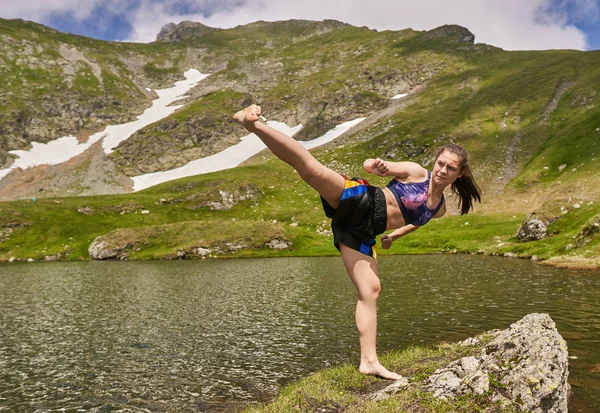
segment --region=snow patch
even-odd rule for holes
[[[192,161],[181,167],[172,170],[152,173],[142,175],[132,178],[134,182],[134,191],[138,191],[168,181],[185,177],[228,169],[235,167],[266,148],[263,142],[254,134],[250,134],[243,137],[239,143],[228,148],[216,154]],[[335,127],[320,137],[310,141],[300,142],[305,148],[310,149],[320,146],[333,140],[357,124],[363,121],[366,118],[359,118],[354,120],[346,122]],[[302,128],[302,124],[292,128],[283,123],[274,121],[270,121],[266,124],[291,137]]]
[[[104,139],[102,143],[103,148],[107,154],[111,153],[116,146],[142,128],[168,116],[184,105],[168,106],[172,103],[181,98],[194,86],[209,75],[201,73],[197,70],[191,69],[183,73],[186,79],[175,83],[173,87],[156,91],[159,98],[154,100],[151,107],[138,116],[138,120],[120,125],[110,125],[104,130],[90,136],[87,142],[80,144],[75,136],[67,136],[51,141],[46,144],[33,142],[30,151],[16,150],[9,152],[18,156],[14,163],[8,168],[0,170],[0,180],[12,170],[18,168],[24,169],[35,166],[47,164],[52,165],[63,163],[87,150],[100,139]]]

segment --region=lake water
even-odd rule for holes
[[[354,324],[355,290],[344,271],[340,257],[318,258],[237,259],[194,261],[43,263],[0,264],[0,411],[151,411],[220,411],[274,398],[280,387],[325,367],[358,361],[358,342]],[[524,260],[479,256],[386,256],[379,258],[383,291],[380,298],[378,347],[381,353],[415,344],[432,345],[441,341],[457,341],[490,329],[504,329],[530,312],[548,312],[570,347],[570,380],[577,405],[584,411],[600,411],[600,273],[569,271],[540,266]]]

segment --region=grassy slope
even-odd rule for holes
[[[282,43],[281,57],[288,67],[278,87],[266,93],[274,99],[301,89],[327,89],[341,81],[352,91],[351,79],[366,67],[411,72],[416,66],[430,64],[439,73],[405,110],[380,123],[339,149],[335,143],[313,152],[321,161],[341,172],[356,176],[365,157],[379,156],[428,164],[436,147],[452,140],[465,146],[472,153],[472,166],[485,194],[482,212],[466,217],[450,216],[430,224],[393,246],[391,253],[475,252],[498,253],[513,251],[524,256],[537,255],[544,258],[560,255],[595,257],[599,255],[598,237],[592,232],[586,246],[572,242],[600,211],[597,204],[599,184],[593,174],[598,163],[595,147],[600,127],[597,89],[600,53],[565,51],[531,52],[507,52],[483,46],[472,48],[428,38],[425,34],[410,31],[377,33],[344,25],[333,32],[289,41],[285,36],[278,38]],[[95,237],[119,228],[144,227],[186,222],[198,229],[196,247],[216,242],[213,229],[227,222],[227,231],[220,231],[223,242],[235,234],[244,234],[244,239],[257,248],[236,252],[236,255],[309,255],[336,254],[329,237],[317,234],[318,228],[328,227],[316,196],[289,168],[275,160],[263,164],[188,178],[129,195],[36,200],[0,204],[0,215],[11,219],[1,225],[14,227],[6,242],[0,244],[0,259],[35,258],[61,253],[71,259],[88,259],[87,248]],[[245,182],[256,182],[265,195],[257,206],[247,201],[228,211],[193,210],[189,204],[159,205],[160,198],[179,198]],[[553,237],[538,242],[520,243],[513,237],[526,213],[550,200],[561,202],[571,210],[552,226]],[[222,43],[235,51],[243,34],[252,35],[256,45],[265,43],[282,27],[257,24],[213,33],[194,44],[198,47],[215,47]],[[145,245],[131,257],[146,258],[170,257],[178,247],[195,244],[172,228],[163,237]],[[326,68],[303,77],[293,62],[309,61],[324,43],[340,43],[319,57]],[[294,249],[277,252],[261,247],[265,238],[278,233],[293,241]],[[571,83],[553,113],[543,116],[560,85]],[[108,43],[55,33],[51,35],[100,47],[112,47]],[[517,174],[506,186],[500,183],[509,156]],[[120,45],[158,54],[166,45]],[[194,103],[169,118],[181,122],[184,113],[204,110]],[[262,235],[252,223],[269,222],[276,226]],[[260,50],[243,56],[242,61],[261,60]],[[300,23],[290,37],[312,33]],[[85,206],[95,209],[91,216],[76,210]],[[81,88],[93,88],[93,81],[81,81]],[[339,50],[359,50],[359,54],[349,55]],[[338,68],[356,62],[347,72]],[[574,201],[581,201],[582,208],[573,208]],[[141,215],[141,209],[150,209],[150,215]],[[228,71],[235,74],[236,61]],[[375,185],[386,181],[374,178]],[[81,77],[90,78],[90,74],[82,72]],[[146,70],[153,74],[156,65]],[[177,190],[187,185],[192,189]]]

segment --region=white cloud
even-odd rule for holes
[[[45,1],[31,0],[3,0],[0,15],[4,18],[10,19],[13,18],[21,18],[27,20],[42,22],[54,13],[67,13],[78,20],[82,20],[90,16],[95,7],[103,2],[100,0],[49,0]]]
[[[167,7],[147,3],[138,10],[133,25],[136,29],[131,40],[145,42],[153,41],[160,28],[166,23],[187,20],[198,21],[213,27],[228,28],[258,20],[272,21],[294,19],[320,20],[325,19],[335,19],[359,26],[366,26],[380,30],[399,30],[410,27],[416,30],[427,30],[446,24],[458,24],[466,27],[475,34],[477,42],[486,43],[509,50],[546,49],[575,49],[584,50],[586,46],[586,34],[568,23],[570,15],[598,12],[597,4],[591,0],[569,0],[568,15],[565,0],[561,0],[558,8],[547,0],[531,0],[527,2],[520,0],[462,0],[458,1],[436,0],[371,0],[366,6],[364,1],[350,0],[325,1],[321,0],[288,1],[278,0],[248,0],[232,9],[233,2],[221,3],[208,18],[204,14],[172,15]]]
[[[274,21],[292,19],[305,19],[312,20],[335,19],[359,26],[366,26],[380,30],[400,30],[408,27],[418,30],[428,30],[444,24],[460,24],[475,33],[476,41],[512,50],[537,49],[586,49],[586,34],[575,27],[572,23],[597,21],[600,15],[600,9],[596,0],[473,0],[371,0],[367,3],[363,0],[183,0],[141,0],[127,17],[134,29],[128,40],[140,42],[152,42],[164,24],[186,20],[198,21],[213,27],[228,28],[258,20]],[[3,0],[4,5],[0,13],[4,18],[21,17],[43,22],[51,12],[66,12],[78,19],[87,18],[101,0],[48,0],[41,2],[34,0]],[[118,12],[125,2],[109,1],[112,12]]]

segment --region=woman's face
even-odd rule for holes
[[[436,182],[445,186],[451,185],[454,181],[462,175],[461,158],[457,155],[445,149],[437,158],[435,164],[432,174],[432,177]]]

